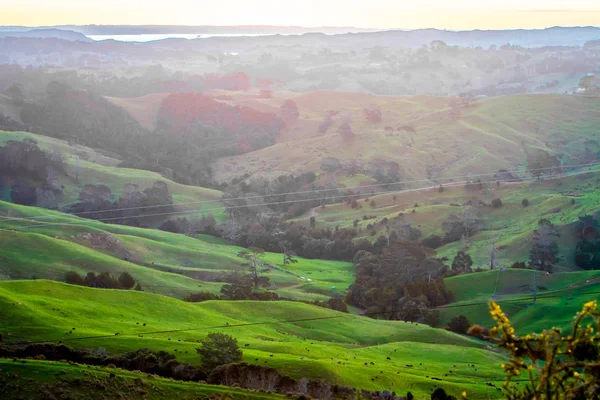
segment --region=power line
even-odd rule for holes
[[[205,200],[190,202],[172,203],[168,204],[141,206],[120,208],[114,209],[106,209],[94,211],[88,211],[73,213],[69,213],[69,215],[82,215],[111,212],[158,208],[165,207],[171,207],[219,202],[223,201],[246,200],[269,197],[292,195],[317,193],[333,191],[353,190],[357,189],[415,183],[432,182],[431,178],[421,180],[410,180],[387,183],[332,188],[328,189],[319,189],[304,191],[276,193],[261,195],[232,198],[226,198],[211,200]],[[470,178],[494,175],[502,173],[522,173],[526,172],[552,170],[557,167],[540,168],[525,170],[521,169],[507,170],[500,172],[496,172],[481,174],[458,175],[447,177],[436,178],[436,180],[450,180],[462,178]],[[600,166],[600,163],[587,163],[585,164],[573,164],[560,166],[560,168],[580,168]],[[38,217],[28,217],[31,220],[52,218],[54,216],[40,216]],[[515,178],[515,181],[523,181],[523,179]],[[482,182],[484,183],[496,182],[494,181]],[[71,203],[68,205],[73,205],[78,203]],[[12,218],[18,220],[21,218]],[[586,173],[594,171],[586,171]]]
[[[11,231],[17,229],[24,229],[51,226],[69,226],[85,225],[92,221],[104,222],[136,218],[144,218],[160,216],[176,215],[193,214],[199,212],[221,211],[222,207],[209,209],[200,209],[140,215],[95,219],[79,223],[47,223],[36,225],[21,226],[17,227],[0,229],[0,231]],[[342,194],[335,196],[329,196],[321,198],[299,199],[266,203],[253,204],[249,204],[227,207],[228,210],[234,209],[254,207],[297,203],[348,197],[348,194]],[[370,193],[369,195],[381,195],[386,194],[390,195],[434,189],[437,186],[429,186],[415,189],[407,189],[395,191],[386,191]],[[476,182],[483,184],[497,182],[504,183],[533,181],[534,179],[525,180],[520,178],[512,178],[514,179],[484,181]],[[573,174],[561,176],[561,177],[600,172],[599,170],[578,172]],[[10,218],[3,217],[5,221],[16,220],[21,221],[25,220],[27,221],[32,220],[27,218]],[[469,182],[458,182],[450,184],[444,187],[455,187],[463,185]],[[57,218],[68,218],[71,214],[51,216]],[[106,210],[109,211],[117,211],[115,210]]]

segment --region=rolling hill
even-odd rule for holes
[[[406,179],[428,179],[434,182],[438,178],[461,175],[493,172],[500,169],[511,169],[524,164],[526,157],[525,150],[542,149],[558,156],[566,163],[579,161],[586,147],[593,152],[598,152],[598,137],[595,127],[600,119],[600,99],[562,95],[523,95],[476,99],[468,105],[459,107],[454,117],[451,108],[452,99],[437,97],[388,97],[350,93],[317,92],[297,95],[279,94],[273,99],[249,99],[249,94],[230,94],[234,103],[267,105],[276,109],[287,99],[292,99],[297,103],[300,116],[295,123],[289,124],[276,145],[239,156],[222,158],[213,165],[218,180],[226,180],[246,174],[257,175],[275,171],[286,173],[310,170],[319,172],[323,158],[332,157],[342,161],[357,159],[362,168],[367,169],[369,162],[394,161],[402,168]],[[362,110],[373,105],[381,109],[382,121],[377,123],[366,121]],[[317,129],[329,109],[337,113],[327,133],[321,136]],[[337,131],[343,122],[349,122],[355,137],[346,141]]]
[[[489,268],[489,250],[495,241],[499,265],[507,267],[516,261],[527,259],[532,233],[541,217],[549,220],[557,227],[561,235],[558,241],[562,261],[557,271],[579,270],[574,264],[575,248],[574,225],[580,216],[596,214],[600,208],[597,188],[600,183],[600,176],[598,166],[574,169],[565,176],[554,179],[534,180],[525,177],[520,181],[501,183],[498,187],[492,177],[481,177],[491,181],[481,190],[466,189],[464,183],[447,183],[441,193],[438,187],[420,189],[404,189],[397,192],[372,196],[358,201],[359,208],[352,208],[350,203],[339,203],[316,208],[291,221],[308,226],[311,217],[315,218],[316,228],[353,227],[355,222],[359,236],[373,241],[386,232],[388,226],[394,227],[391,220],[398,219],[403,223],[408,223],[422,232],[421,239],[434,235],[444,236],[443,222],[451,215],[461,214],[471,204],[489,204],[493,198],[502,199],[502,207],[495,208],[488,205],[476,207],[482,222],[482,230],[471,238],[468,252],[473,259],[474,267]],[[436,249],[438,256],[453,259],[462,244],[457,241]],[[530,202],[526,208],[522,206],[523,198]],[[418,183],[413,187],[424,187]]]
[[[119,353],[144,347],[174,352],[181,361],[197,364],[199,360],[194,350],[198,340],[209,332],[223,331],[237,338],[244,351],[244,362],[276,368],[292,378],[325,378],[330,382],[372,390],[410,391],[418,397],[426,395],[439,385],[452,393],[468,392],[471,399],[497,398],[501,394],[484,383],[498,382],[502,356],[484,348],[485,344],[476,340],[426,326],[396,321],[381,321],[341,313],[300,303],[284,302],[213,301],[191,304],[150,293],[94,289],[40,280],[36,281],[13,281],[0,283],[0,316],[3,322],[1,332],[10,341],[35,340],[60,340],[69,346],[88,348],[105,347],[110,353]],[[106,338],[84,338],[99,335]],[[443,380],[436,383],[434,376]]]
[[[445,323],[457,315],[465,315],[472,324],[480,324],[488,327],[495,325],[489,314],[488,300],[493,297],[501,306],[510,319],[518,334],[536,332],[540,333],[545,329],[557,327],[569,332],[575,314],[580,311],[583,304],[591,300],[600,298],[600,271],[587,271],[550,274],[528,270],[499,270],[463,275],[445,279],[446,286],[455,293],[455,302],[446,307],[439,308],[441,321]],[[534,284],[537,289],[537,299],[533,300]]]
[[[0,236],[6,245],[0,248],[0,276],[15,279],[29,279],[33,276],[62,281],[66,272],[72,270],[82,273],[91,271],[116,273],[128,271],[138,280],[146,290],[180,298],[187,294],[200,291],[218,293],[224,282],[218,282],[220,275],[243,269],[244,261],[236,255],[244,248],[228,245],[216,238],[202,235],[197,238],[155,230],[124,226],[85,219],[55,211],[0,202]],[[351,263],[320,260],[298,259],[297,263],[281,267],[281,254],[266,253],[263,261],[266,266],[262,275],[269,277],[274,291],[284,297],[303,300],[326,299],[334,293],[343,292],[353,281],[353,267]],[[36,252],[28,252],[24,249],[36,247]]]
[[[88,184],[103,184],[111,189],[113,200],[120,198],[127,184],[134,184],[142,191],[152,187],[155,182],[160,181],[165,182],[172,197],[173,203],[193,203],[187,204],[175,205],[174,211],[179,212],[191,211],[182,215],[188,217],[200,217],[211,213],[218,222],[223,219],[223,209],[220,200],[223,193],[217,190],[194,186],[184,185],[170,180],[155,172],[118,167],[122,160],[84,146],[71,144],[61,140],[27,132],[14,132],[0,131],[0,147],[5,146],[7,141],[22,141],[26,139],[34,139],[42,150],[49,153],[55,152],[61,154],[64,159],[66,175],[59,175],[55,185],[62,187],[62,195],[48,204],[42,202],[38,205],[62,210],[77,202],[80,193],[83,187]],[[0,190],[0,200],[10,201],[10,192],[6,190]],[[158,209],[157,213],[165,210]]]
[[[564,163],[579,162],[586,147],[596,154],[600,149],[595,128],[600,120],[600,99],[590,97],[549,94],[503,96],[477,99],[456,106],[453,98],[422,96],[400,97],[338,92],[325,92],[296,93],[277,91],[272,98],[263,98],[257,90],[241,92],[214,90],[205,93],[219,101],[232,105],[246,106],[260,111],[281,114],[281,105],[290,99],[298,105],[299,119],[287,123],[275,145],[241,155],[221,158],[214,163],[213,167],[217,181],[227,181],[245,174],[256,177],[305,171],[320,171],[323,159],[336,158],[342,161],[357,160],[362,169],[369,169],[369,163],[394,162],[400,166],[405,179],[427,179],[435,183],[437,178],[491,172],[501,169],[509,169],[524,165],[527,151],[541,149],[558,156]],[[149,124],[156,119],[157,97],[146,96],[135,99],[110,99],[116,104],[121,106],[142,124]],[[374,107],[381,111],[381,122],[371,122],[365,118],[364,109]],[[345,139],[337,132],[344,123],[348,122],[354,135],[352,139]],[[332,123],[325,133],[318,131],[328,112]],[[337,181],[344,176],[339,170],[332,178]]]

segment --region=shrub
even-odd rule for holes
[[[201,341],[201,346],[195,350],[202,358],[202,366],[207,369],[212,370],[221,365],[229,364],[241,361],[242,357],[242,352],[238,346],[237,340],[230,336],[222,333],[217,332],[208,334],[206,338]]]
[[[434,249],[441,247],[444,243],[442,238],[441,237],[436,235],[433,235],[423,239],[421,243],[425,246]]]
[[[498,208],[502,207],[502,200],[498,198],[496,198],[492,200],[491,204],[493,208]]]
[[[464,315],[460,315],[452,318],[448,325],[447,329],[453,332],[460,334],[467,334],[470,325],[468,319]]]
[[[187,295],[184,297],[184,301],[189,302],[201,302],[211,300],[218,300],[219,296],[209,292],[197,292],[199,293],[194,293]]]
[[[523,199],[521,202],[522,207],[524,208],[528,207],[530,203],[528,199]]]

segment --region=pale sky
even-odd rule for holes
[[[478,0],[410,0],[410,5],[407,0],[97,0],[0,0],[0,25],[21,25],[32,26],[70,24],[173,25],[285,25],[308,26],[351,26],[365,28],[394,28],[487,29],[540,28],[552,26],[600,26],[600,0]]]

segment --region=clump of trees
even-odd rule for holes
[[[452,300],[452,294],[445,286],[442,279],[449,269],[440,261],[436,259],[423,247],[411,242],[393,242],[383,248],[381,256],[363,250],[357,252],[354,258],[354,263],[356,267],[356,279],[347,291],[346,302],[350,305],[360,307],[370,314],[380,314],[389,319],[393,319],[427,323],[433,325],[437,323],[437,314],[431,308],[446,304]]]
[[[135,279],[126,271],[121,273],[117,276],[114,276],[107,272],[103,272],[99,274],[92,272],[88,272],[86,276],[82,276],[74,271],[68,271],[65,275],[65,282],[70,284],[97,288],[112,289],[118,289],[127,290],[134,289],[138,291],[143,291],[142,287],[140,283],[136,283]]]
[[[150,226],[164,219],[164,216],[154,215],[167,213],[173,210],[172,203],[172,198],[167,185],[164,181],[156,181],[153,186],[142,191],[134,184],[125,185],[122,195],[117,201],[113,201],[113,195],[111,190],[108,186],[101,184],[85,184],[79,195],[78,202],[70,207],[68,212],[82,214],[85,218],[96,219],[110,219],[110,222],[136,226]]]
[[[11,201],[17,204],[28,205],[37,205],[41,203],[46,206],[56,206],[62,195],[62,189],[57,183],[57,178],[66,175],[64,158],[59,151],[49,152],[41,150],[35,140],[27,138],[22,141],[7,141],[5,145],[0,148],[0,187],[5,186],[10,189]]]

